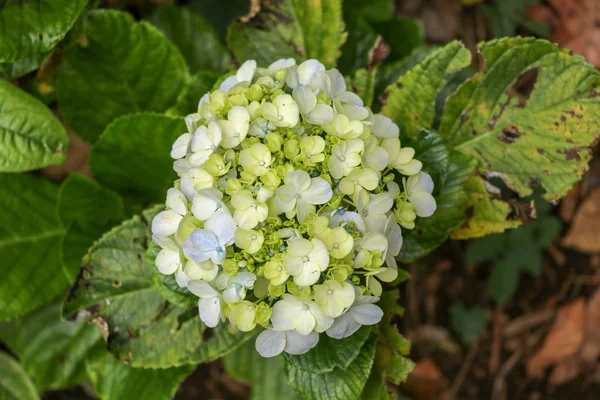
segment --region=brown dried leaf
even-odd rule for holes
[[[69,132],[69,136],[71,143],[70,147],[66,154],[67,158],[66,162],[60,165],[50,166],[43,169],[44,174],[54,181],[63,181],[70,173],[75,172],[91,177],[88,161],[91,145],[83,141],[71,132]]]
[[[585,323],[586,305],[584,299],[578,299],[573,302],[563,306],[559,309],[557,317],[542,347],[527,363],[527,375],[531,377],[541,377],[546,368],[550,366],[558,363],[577,353],[582,346],[585,334]]]
[[[574,218],[570,229],[562,244],[567,247],[573,248],[585,253],[595,253],[600,252],[600,225],[598,222],[600,219],[600,189],[595,189],[584,201],[579,208]]]
[[[591,63],[600,68],[600,27],[596,22],[600,17],[600,2],[596,0],[549,0],[550,7],[541,5],[531,8],[528,12],[528,17],[533,20],[548,24],[552,27],[552,40],[563,46],[571,49],[574,53],[582,55]]]
[[[406,383],[402,386],[403,390],[410,394],[415,400],[427,400],[435,398],[442,389],[444,385],[444,378],[439,368],[435,362],[429,358],[426,358],[416,363],[415,367],[408,377]]]

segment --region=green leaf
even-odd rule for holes
[[[392,322],[393,315],[402,315],[404,311],[397,303],[400,294],[398,289],[384,292],[380,304],[385,313],[383,318],[379,325],[380,331],[379,340],[377,344],[376,361],[376,368],[382,372],[392,382],[397,385],[406,380],[409,373],[414,369],[414,363],[407,357],[410,352],[410,343],[404,336],[400,334],[396,326]]]
[[[198,106],[200,98],[205,94],[211,91],[219,76],[211,71],[200,71],[193,76],[178,98],[175,106],[168,110],[168,115],[173,115],[186,116],[192,113],[198,112]]]
[[[44,54],[40,54],[21,60],[11,63],[0,63],[0,73],[2,73],[11,79],[16,79],[25,75],[37,69],[46,62],[47,59],[52,55],[53,51]]]
[[[124,207],[121,199],[116,193],[81,175],[72,174],[62,183],[58,198],[58,216],[66,232],[62,240],[62,257],[66,270],[74,281],[79,270],[82,260],[94,242],[105,232],[120,222],[125,219]]]
[[[235,351],[228,354],[224,359],[224,365],[228,374],[237,380],[248,383],[252,386],[250,397],[251,400],[281,400],[279,399],[293,400],[298,398],[287,383],[287,378],[284,372],[281,357],[265,358],[261,357],[256,350],[254,341],[249,341]]]
[[[95,365],[106,353],[104,341],[95,325],[88,323],[87,318],[81,316],[75,321],[61,321],[61,310],[62,304],[58,302],[45,307],[17,320],[11,321],[0,325],[0,337],[10,350],[19,357],[24,368],[32,378],[40,391],[62,389],[80,384],[87,380],[87,373],[86,368],[90,365]]]
[[[66,131],[60,122],[46,106],[38,100],[5,80],[0,79],[0,172],[17,172],[38,169],[50,165],[63,163],[66,159],[65,153],[70,143]]]
[[[369,71],[365,69],[358,69],[351,78],[346,78],[346,81],[350,90],[358,95],[363,101],[365,106],[372,106],[374,99],[374,91],[378,70],[376,69]]]
[[[600,136],[596,122],[600,117],[600,99],[596,90],[600,80],[600,73],[582,58],[569,55],[567,50],[560,50],[558,46],[543,40],[517,38],[497,40],[481,44],[478,48],[485,59],[485,71],[477,74],[448,99],[439,133],[459,150],[477,160],[479,172],[501,177],[510,188],[523,197],[532,194],[532,186],[540,186],[546,191],[545,199],[556,199],[565,195],[588,167],[591,154],[588,147]],[[518,80],[527,73],[536,78],[532,93],[519,94]]]
[[[90,154],[90,167],[95,178],[102,184],[119,192],[125,197],[146,205],[150,202],[164,202],[165,195],[168,188],[172,187],[176,175],[172,167],[173,161],[170,155],[172,144],[186,129],[183,118],[147,113],[142,113],[120,117],[109,125],[98,141],[93,147]]]
[[[166,302],[153,284],[153,265],[147,265],[144,258],[150,238],[150,222],[157,209],[152,210],[126,221],[102,237],[92,248],[87,257],[88,262],[82,267],[82,271],[63,309],[67,315],[87,309],[108,334],[108,348],[114,356],[129,363],[134,367],[153,368],[164,368],[214,360],[234,350],[253,336],[232,330],[223,324],[212,331],[212,336],[206,341],[207,332],[198,315],[197,306],[187,311]]]
[[[345,21],[348,31],[348,37],[341,49],[341,55],[338,61],[338,68],[342,74],[348,74],[361,68],[365,68],[369,66],[369,57],[372,50],[375,46],[379,35],[364,19],[360,14],[345,17]]]
[[[173,399],[178,388],[181,383],[193,370],[194,366],[185,366],[177,368],[159,369],[149,369],[135,368],[125,364],[118,360],[111,359],[97,375],[93,380],[95,389],[102,400],[128,400],[133,399],[156,400],[162,400]]]
[[[393,394],[388,392],[386,382],[384,379],[384,374],[380,371],[378,366],[374,365],[361,395],[361,400],[393,400],[397,398]]]
[[[363,16],[362,17],[366,20],[371,22],[388,20],[394,17],[396,10],[396,2],[393,0],[373,0],[366,2],[363,0],[344,0],[344,12],[350,13]]]
[[[58,75],[57,89],[58,99],[65,119],[70,127],[86,141],[93,143],[110,122],[121,115],[145,111],[163,112],[176,103],[177,98],[189,78],[185,61],[177,49],[157,28],[146,22],[137,23],[130,14],[111,10],[98,10],[90,12],[85,27],[85,42],[69,48],[62,59]]]
[[[378,71],[376,79],[375,92],[379,96],[374,99],[373,110],[375,112],[379,112],[382,106],[382,102],[385,102],[386,96],[385,90],[407,72],[422,62],[432,53],[439,48],[435,46],[424,46],[416,49],[410,54],[402,60],[384,64],[378,67]]]
[[[520,269],[519,265],[502,262],[497,262],[493,267],[492,272],[489,278],[488,285],[491,297],[495,300],[497,304],[502,305],[507,303],[517,290],[520,276]]]
[[[0,247],[0,258],[2,265],[2,278],[0,282],[0,322],[21,316],[49,302],[68,286],[70,282],[69,277],[62,267],[59,243],[65,232],[56,216],[56,205],[58,193],[57,187],[45,179],[27,174],[0,174]]]
[[[467,239],[485,236],[494,233],[503,232],[504,230],[517,227],[522,224],[520,220],[507,219],[511,211],[511,206],[505,201],[495,198],[494,194],[488,190],[487,183],[484,179],[479,176],[471,176],[464,184],[465,189],[469,198],[468,205],[471,210],[469,219],[461,226],[452,231],[451,236],[454,239]]]
[[[425,60],[403,75],[392,85],[386,91],[387,100],[382,109],[382,113],[390,118],[400,126],[403,137],[414,137],[420,128],[432,128],[435,118],[435,102],[436,98],[445,85],[450,75],[468,66],[471,61],[471,53],[459,42],[455,41],[431,53]]]
[[[487,317],[484,309],[478,306],[467,308],[460,304],[455,303],[450,308],[450,317],[453,330],[458,334],[463,343],[469,345],[476,341],[483,333],[487,325]]]
[[[0,350],[0,398],[4,400],[37,400],[40,398],[34,386],[29,377],[20,364],[16,360],[6,353]]]
[[[285,364],[285,370],[288,377],[288,383],[302,398],[313,400],[333,400],[358,399],[363,391],[373,365],[375,354],[378,332],[372,329],[369,338],[362,347],[356,358],[344,369],[334,367],[333,371],[319,374],[306,370],[294,367],[288,363]]]
[[[372,330],[371,326],[363,326],[359,330],[349,337],[342,339],[334,339],[324,334],[320,335],[319,341],[318,345],[306,353],[299,355],[292,355],[285,352],[283,355],[287,365],[296,369],[302,370],[317,374],[321,374],[331,372],[336,368],[345,369],[357,358],[363,346],[369,338]]]
[[[392,19],[372,24],[374,29],[382,36],[384,40],[390,47],[390,53],[386,59],[386,62],[391,62],[401,60],[407,56],[415,49],[425,44],[425,31],[422,23],[410,17],[397,17]]]
[[[448,239],[450,232],[465,222],[466,216],[463,210],[468,200],[463,184],[472,173],[474,165],[469,158],[455,151],[449,151],[444,140],[433,132],[421,131],[422,136],[414,140],[405,142],[416,149],[415,158],[423,161],[425,171],[431,174],[436,186],[433,193],[437,203],[437,209],[431,217],[417,219],[415,229],[403,231],[404,241],[399,257],[400,262],[411,262],[427,254]]]
[[[266,66],[280,58],[294,58],[298,60],[311,59],[317,59],[329,68],[334,66],[340,54],[340,48],[346,40],[342,15],[342,0],[336,0],[313,2],[308,2],[301,0],[283,0],[279,2],[262,3],[260,11],[248,21],[237,20],[229,28],[227,36],[227,43],[239,61],[255,59],[259,65]]]
[[[186,7],[165,6],[157,8],[153,14],[147,20],[154,25],[170,40],[175,44],[186,60],[191,71],[210,70],[217,72],[225,72],[227,66],[232,59],[226,48],[221,42],[213,26],[200,15]]]
[[[249,14],[252,2],[248,0],[229,0],[226,7],[222,1],[223,0],[190,0],[190,7],[201,15],[213,25],[221,38],[225,39],[228,26],[237,18]]]
[[[492,5],[485,5],[483,8],[485,14],[490,22],[492,32],[494,37],[498,38],[516,35],[521,27],[534,34],[539,37],[550,38],[550,27],[544,24],[538,23],[528,19],[526,13],[527,9],[535,5],[542,3],[542,0],[495,0]]]
[[[77,19],[87,4],[89,0],[30,0],[26,1],[9,1],[0,8],[0,55],[0,63],[5,71],[10,70],[10,77],[15,78],[35,69],[43,62],[57,44],[61,41]],[[9,63],[17,63],[10,67]]]

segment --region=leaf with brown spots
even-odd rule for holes
[[[528,38],[498,39],[480,44],[479,49],[485,59],[485,71],[477,74],[450,97],[446,105],[439,133],[454,144],[458,150],[475,158],[480,172],[494,174],[502,178],[508,186],[522,196],[527,196],[533,193],[532,184],[541,186],[546,190],[545,199],[556,199],[566,195],[575,182],[580,180],[591,157],[589,147],[600,135],[597,122],[600,118],[600,101],[594,96],[590,96],[600,82],[600,74],[581,58],[572,56],[557,46],[546,41]],[[530,71],[536,71],[536,80],[532,92],[522,92],[517,82]]]

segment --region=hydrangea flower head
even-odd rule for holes
[[[327,70],[318,60],[308,60],[297,66],[293,59],[278,60],[266,68],[258,68],[255,61],[247,61],[216,90],[201,97],[197,112],[186,117],[187,131],[174,142],[171,152],[178,178],[166,195],[166,209],[155,216],[152,225],[153,239],[161,249],[156,259],[156,266],[161,274],[174,274],[178,284],[197,296],[200,318],[210,328],[227,321],[245,332],[260,328],[265,330],[257,337],[256,348],[262,356],[271,357],[280,353],[303,354],[318,344],[320,333],[338,339],[350,336],[362,326],[377,324],[384,314],[377,303],[382,292],[382,282],[391,282],[399,275],[396,260],[402,245],[402,229],[413,229],[418,218],[430,217],[435,211],[434,184],[411,148],[401,145],[398,126],[387,117],[373,113],[356,95],[348,91],[343,76],[335,69]]]

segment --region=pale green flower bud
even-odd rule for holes
[[[230,314],[230,319],[233,324],[239,329],[244,332],[248,332],[255,328],[257,324],[256,317],[256,306],[252,303],[248,301],[242,301],[232,306]]]
[[[263,98],[265,93],[264,92],[263,87],[259,84],[254,84],[249,87],[248,94],[248,96],[249,100],[255,102],[253,101],[259,102]]]
[[[225,175],[229,170],[232,164],[228,163],[225,163],[222,156],[220,154],[213,153],[209,157],[203,166],[211,175],[216,176],[220,176]]]
[[[190,214],[183,218],[179,224],[177,231],[177,238],[182,242],[196,229],[201,228],[204,224],[192,215]]]
[[[286,289],[286,285],[285,284],[279,285],[274,285],[270,284],[268,289],[269,293],[270,296],[275,298],[281,296],[285,293]]]
[[[281,147],[283,144],[283,137],[278,133],[274,132],[270,132],[266,134],[265,139],[269,148],[269,150],[273,153],[280,151]]]
[[[410,202],[406,201],[404,202],[399,202],[396,209],[394,212],[398,220],[398,223],[403,227],[407,229],[414,229],[416,216],[415,210],[413,205]]]
[[[287,289],[289,293],[296,297],[301,298],[309,298],[311,294],[311,287],[309,286],[298,286],[296,283],[292,282],[288,282],[287,285]]]
[[[219,114],[223,112],[228,107],[228,103],[229,97],[227,93],[220,90],[218,90],[210,94],[208,105],[209,103],[208,109],[211,113],[215,114]]]
[[[272,89],[275,85],[275,81],[269,76],[262,76],[264,77],[260,77],[257,81],[256,84],[266,87],[268,89]]]
[[[229,275],[234,275],[239,271],[239,267],[238,262],[232,259],[225,259],[221,264],[225,273]]]
[[[245,107],[249,105],[249,103],[248,99],[245,95],[241,94],[230,96],[229,97],[229,103],[232,107],[235,106],[241,106]]]
[[[264,302],[260,302],[256,307],[256,320],[258,324],[266,328],[269,324],[269,320],[271,316],[272,312],[272,310],[270,306]]]
[[[300,151],[300,147],[298,141],[294,139],[293,139],[286,142],[285,141],[284,148],[284,152],[287,158],[293,160],[299,155]]]
[[[287,281],[289,275],[284,266],[282,260],[275,258],[273,258],[265,264],[263,272],[265,277],[270,280],[272,285],[281,285]]]
[[[261,117],[261,108],[260,103],[256,101],[253,101],[246,107],[250,116],[250,120],[253,121],[260,117]],[[248,133],[251,135],[254,133],[250,132]]]

